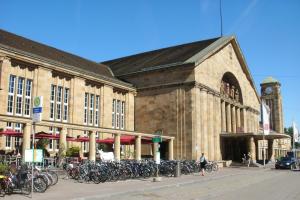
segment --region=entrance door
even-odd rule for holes
[[[248,153],[247,140],[246,138],[223,138],[221,139],[222,147],[222,159],[225,160],[231,160],[237,162],[241,162],[242,160],[243,154],[247,154]]]

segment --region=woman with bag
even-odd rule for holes
[[[200,165],[202,176],[204,176],[205,165],[207,164],[206,158],[205,157],[203,152],[200,158]]]

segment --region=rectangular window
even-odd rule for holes
[[[57,91],[56,106],[56,121],[60,121],[61,119],[61,111],[62,95],[62,90],[63,88],[59,86],[57,87]]]
[[[83,152],[87,152],[89,147],[88,146],[88,142],[83,142]],[[84,131],[83,137],[87,137],[88,133],[87,135],[88,131]]]
[[[87,124],[88,119],[87,116],[88,118],[87,113],[88,99],[88,93],[85,93],[85,98],[84,103],[85,101],[84,106],[84,124]]]
[[[100,98],[97,94],[96,98],[95,113],[95,126],[98,126],[99,124],[99,104]]]
[[[5,145],[6,148],[11,149],[12,139],[12,137],[10,136],[6,136]],[[6,129],[8,130],[12,130],[13,129],[12,124],[11,122],[7,122],[7,126]]]
[[[125,112],[125,103],[126,102],[122,101],[121,108],[121,121],[120,119],[121,123],[121,129],[124,129],[125,125],[125,116],[124,118],[125,114],[124,116]]]
[[[54,140],[50,139],[49,140],[48,149],[51,150],[53,150],[54,144]],[[55,128],[53,127],[49,127],[49,133],[52,134],[55,132]]]
[[[18,80],[17,92],[16,101],[16,115],[22,115],[22,106],[23,96],[23,92],[24,78],[19,77]]]
[[[24,115],[26,116],[30,116],[31,104],[31,95],[32,91],[31,93],[32,87],[32,80],[28,80],[27,78],[26,84],[25,99],[25,108]]]
[[[93,118],[94,110],[94,95],[92,94],[90,94],[90,100],[89,115],[89,124],[92,125],[93,125],[93,121],[94,117]]]
[[[13,114],[14,97],[15,83],[16,77],[12,75],[10,75],[9,82],[8,97],[8,102],[7,113],[12,114]]]
[[[64,106],[63,110],[64,109],[63,121],[67,122],[68,120],[68,103],[69,93],[69,89],[67,88],[65,88],[64,93],[64,100],[63,102]]]
[[[56,87],[55,85],[51,85],[51,89],[50,100],[50,120],[54,120],[55,106],[55,101]]]
[[[15,148],[18,149],[21,145],[22,140],[21,139],[20,137],[15,137]],[[17,132],[21,132],[22,128],[22,124],[20,123],[16,123],[15,126],[15,131]]]
[[[112,128],[115,128],[115,117],[116,105],[116,101],[117,100],[113,99],[112,106]]]
[[[120,100],[117,100],[116,111],[116,129],[119,129],[120,127]]]

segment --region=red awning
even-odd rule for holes
[[[52,134],[41,131],[42,132],[35,133],[35,138],[38,139],[59,139],[59,136]]]
[[[135,144],[135,136],[124,135],[120,137],[120,143],[124,145],[130,145]],[[97,139],[96,141],[97,143],[112,144],[114,143],[114,138],[107,138],[105,139]],[[151,144],[152,142],[152,138],[150,137],[145,137],[144,139],[143,137],[141,142],[144,144]]]
[[[8,130],[1,131],[0,134],[1,135],[15,137],[23,137],[23,133],[15,131],[11,129],[6,129]]]
[[[75,142],[89,142],[89,137],[79,137],[75,139]]]

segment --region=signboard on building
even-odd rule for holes
[[[32,149],[26,149],[25,152],[25,162],[33,162],[33,161],[38,163],[39,162],[43,162],[43,150],[41,149],[34,149],[34,154]]]
[[[33,110],[32,114],[33,112],[32,116],[33,122],[40,122],[42,119],[42,111],[43,101],[43,97],[41,96],[36,96],[35,98],[34,96],[33,106]]]

